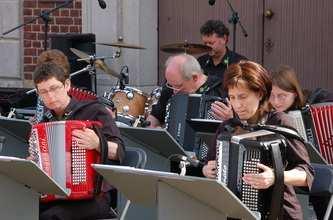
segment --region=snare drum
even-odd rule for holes
[[[112,89],[112,91],[108,94],[104,94],[104,96],[110,100],[112,100],[117,110],[117,114],[120,115],[125,116],[129,116],[135,118],[139,117],[140,115],[144,115],[145,111],[145,107],[147,100],[148,99],[146,94],[140,90],[137,89],[132,87],[126,87],[122,90],[118,88]]]

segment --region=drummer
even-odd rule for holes
[[[202,70],[199,63],[196,58],[190,55],[186,54],[180,54],[169,57],[167,60],[166,63],[165,77],[167,81],[165,85],[172,92],[171,94],[183,93],[188,94],[193,93],[202,94],[221,97],[222,95],[220,90],[221,82],[215,80],[215,78],[205,75]],[[148,115],[146,120],[150,122],[150,127],[163,127],[166,111],[165,106],[162,110],[162,105],[157,104],[153,108],[152,114]],[[167,103],[169,98],[164,95],[162,88],[162,93],[158,103],[164,102]]]
[[[200,28],[201,38],[204,44],[212,48],[212,50],[206,54],[198,58],[198,60],[202,70],[201,72],[211,78],[211,81],[218,82],[222,81],[224,72],[228,66],[233,63],[236,63],[243,59],[246,59],[246,57],[229,50],[227,46],[229,36],[229,32],[228,28],[224,25],[222,21],[218,20],[209,20]],[[173,94],[173,90],[164,85],[162,88],[161,93],[159,100],[156,104],[152,106],[152,110],[150,114],[147,119],[151,122],[151,127],[161,126],[164,122],[165,111],[167,103],[169,99]],[[213,114],[216,119],[223,120],[227,119],[233,116],[233,113],[230,104],[226,105],[221,102],[216,101],[212,104],[211,109]]]

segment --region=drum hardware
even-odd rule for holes
[[[84,52],[81,51],[74,48],[70,48],[71,51],[80,58],[78,61],[85,61],[90,64],[92,63],[99,69],[103,71],[107,74],[117,78],[120,78],[120,74],[108,67],[108,66],[104,61],[104,59],[114,59],[120,57],[120,52],[118,53],[116,52],[113,56],[103,57],[97,57],[94,55],[89,55]]]
[[[117,41],[119,42],[109,43],[96,43],[97,45],[101,45],[115,47],[121,48],[134,49],[147,49],[144,47],[132,44],[128,44],[121,41]]]
[[[206,53],[212,50],[212,48],[208,46],[201,44],[188,43],[186,39],[184,43],[180,43],[168,44],[160,47],[161,51],[168,53],[176,54],[181,53],[185,53],[193,55],[193,54],[197,54]]]

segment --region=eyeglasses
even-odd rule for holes
[[[47,91],[46,89],[38,90],[38,94],[42,96],[46,96],[49,92],[49,94],[53,94],[57,93],[60,89],[64,88],[64,87],[63,83],[62,85],[55,85],[51,86]]]
[[[179,85],[175,86],[173,86],[168,83],[164,84],[166,85],[166,87],[171,89],[175,91],[176,92],[180,91],[182,89],[183,85],[183,83]]]

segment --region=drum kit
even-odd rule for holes
[[[89,55],[75,48],[70,48],[70,50],[80,58],[76,61],[84,61],[88,63],[87,67],[70,75],[75,75],[85,71],[90,71],[95,73],[96,67],[107,74],[118,79],[118,83],[108,91],[104,93],[103,98],[107,100],[113,104],[117,124],[136,127],[139,126],[144,127],[149,125],[149,122],[145,121],[146,117],[150,114],[153,105],[157,103],[161,94],[161,87],[157,87],[152,90],[150,94],[148,94],[136,88],[126,85],[128,82],[128,70],[127,65],[123,67],[121,72],[119,73],[110,68],[104,61],[106,59],[112,59],[119,58],[121,54],[121,48],[133,49],[137,49],[141,50],[146,48],[137,45],[125,43],[121,41],[113,43],[95,43],[98,45],[111,46],[119,49],[111,56],[107,57],[98,57],[94,55]],[[206,45],[188,43],[186,40],[184,43],[169,44],[161,47],[163,52],[175,54],[177,53],[198,54],[208,52],[212,49]]]

